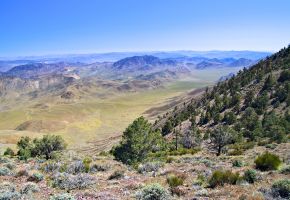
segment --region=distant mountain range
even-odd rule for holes
[[[115,91],[135,91],[159,87],[170,81],[186,78],[191,78],[195,70],[203,70],[221,68],[227,68],[229,75],[219,78],[222,80],[229,78],[236,69],[248,67],[254,64],[269,53],[255,52],[251,54],[248,52],[193,52],[182,51],[184,52],[159,52],[152,55],[135,55],[131,57],[126,57],[114,62],[107,61],[105,62],[95,62],[87,64],[84,60],[73,57],[75,62],[69,62],[65,59],[60,61],[56,59],[57,62],[49,62],[30,59],[31,60],[19,60],[1,61],[0,64],[2,71],[0,74],[0,96],[9,98],[21,95],[27,95],[30,97],[35,98],[40,95],[55,95],[61,98],[74,98],[86,94],[90,96],[100,89]],[[195,57],[187,57],[194,54],[199,56]],[[111,54],[114,55],[125,55],[125,53],[121,54]],[[218,56],[215,58],[210,58],[210,56]],[[229,55],[235,57],[223,57]],[[241,58],[238,56],[246,56]]]
[[[271,55],[271,52],[242,51],[163,51],[155,51],[151,52],[114,52],[108,53],[86,54],[75,54],[61,55],[39,56],[16,57],[12,58],[0,58],[0,71],[6,71],[14,66],[26,64],[31,63],[55,63],[60,62],[84,64],[89,64],[97,62],[115,62],[124,58],[129,57],[139,56],[150,55],[157,57],[161,59],[173,59],[179,61],[184,61],[184,60],[193,62],[200,58],[205,59],[203,58],[211,59],[215,58],[220,59],[239,59],[241,58],[253,60],[258,60],[266,57],[267,56]]]

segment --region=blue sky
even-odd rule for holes
[[[119,51],[144,51],[167,50],[258,50],[275,51],[290,43],[290,0],[284,0],[45,0],[1,0],[0,7],[0,57],[11,56],[40,55],[54,54],[106,52]]]

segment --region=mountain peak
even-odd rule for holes
[[[160,64],[161,63],[160,59],[154,56],[149,55],[146,55],[142,56],[138,56],[128,57],[120,60],[114,63],[113,66],[118,69],[122,69],[126,67],[134,66],[138,66],[143,65],[141,66],[152,65]]]

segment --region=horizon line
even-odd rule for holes
[[[44,57],[63,56],[75,56],[79,55],[83,56],[88,55],[96,55],[109,54],[128,53],[157,53],[180,52],[227,52],[248,52],[267,53],[274,53],[280,50],[245,50],[247,49],[239,50],[232,50],[234,49],[228,50],[223,50],[213,49],[211,50],[145,50],[133,51],[135,50],[127,51],[113,51],[93,52],[82,52],[76,53],[78,52],[72,53],[74,52],[68,53],[50,53],[35,55],[37,54],[14,56],[0,56],[1,61],[2,60],[5,59],[9,60],[10,59],[22,59],[32,57]]]

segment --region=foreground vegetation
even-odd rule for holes
[[[237,199],[251,199],[255,198],[262,199],[289,199],[289,155],[290,143],[281,143],[274,147],[256,146],[251,149],[246,150],[245,154],[237,156],[229,156],[225,155],[217,156],[204,150],[178,153],[174,150],[160,156],[147,155],[149,158],[133,164],[134,169],[129,165],[124,165],[114,159],[112,155],[105,153],[93,156],[85,156],[70,150],[53,151],[53,156],[47,160],[45,154],[39,154],[35,157],[31,157],[24,160],[16,153],[0,157],[0,199],[107,199],[139,199],[143,200],[160,199],[174,199],[205,198],[214,199],[218,198]],[[163,160],[163,155],[168,158]]]

